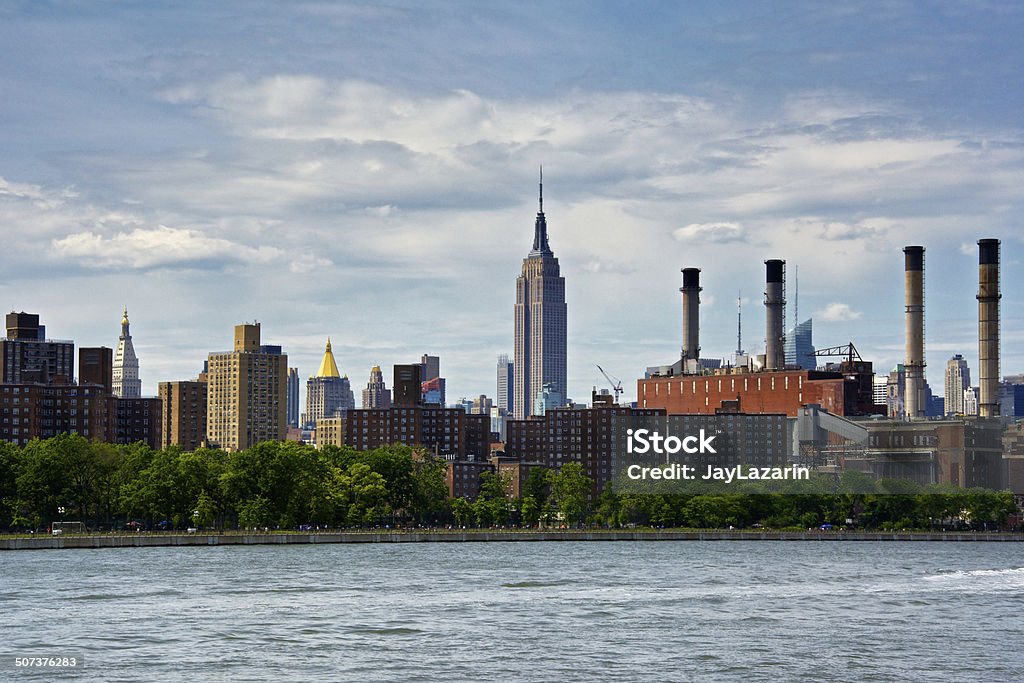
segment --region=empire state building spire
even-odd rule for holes
[[[516,419],[524,419],[530,415],[541,414],[548,408],[565,405],[567,386],[567,309],[565,299],[565,281],[561,275],[558,261],[548,243],[546,219],[543,210],[543,178],[541,169],[539,202],[533,248],[523,262],[521,275],[516,279],[515,330],[515,358],[513,366],[513,413]]]
[[[540,171],[539,194],[539,210],[537,214],[535,225],[535,236],[532,250],[529,256],[545,255],[554,256],[548,242],[546,220],[543,209],[543,170],[541,166]]]

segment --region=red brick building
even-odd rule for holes
[[[884,413],[884,407],[873,405],[870,364],[859,364],[868,366],[855,372],[803,370],[788,370],[768,372],[739,372],[703,375],[658,376],[638,380],[638,408],[665,410],[669,414],[713,414],[727,401],[739,401],[741,411],[749,414],[770,413],[782,413],[790,417],[797,417],[800,405],[816,403],[831,413],[842,416]]]

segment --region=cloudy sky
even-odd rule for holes
[[[130,311],[145,393],[155,395],[158,381],[194,377],[208,352],[230,348],[233,324],[259,319],[265,343],[281,344],[303,377],[315,370],[327,336],[358,393],[372,366],[414,361],[423,353],[440,355],[450,400],[494,391],[495,356],[513,351],[514,280],[531,245],[539,165],[543,165],[550,241],[566,279],[569,314],[569,389],[578,400],[602,384],[596,363],[623,380],[629,398],[644,367],[678,359],[680,340],[680,267],[702,267],[702,356],[723,358],[736,348],[736,303],[742,295],[745,350],[764,350],[763,260],[786,258],[790,275],[787,327],[794,319],[795,269],[799,267],[799,317],[813,317],[817,347],[854,343],[882,369],[901,360],[903,344],[902,252],[904,244],[926,245],[928,377],[939,394],[946,358],[962,352],[977,374],[977,239],[1003,239],[1003,374],[1024,372],[1020,225],[1024,211],[1024,9],[1015,3],[440,2],[113,2],[109,3],[7,2],[0,4],[0,296],[4,309],[38,312],[53,338],[73,338],[78,345],[116,345],[122,305]]]

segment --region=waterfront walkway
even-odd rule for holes
[[[527,542],[550,541],[890,541],[1015,542],[1024,541],[1024,534],[1000,532],[899,532],[820,530],[798,531],[742,530],[445,530],[415,531],[354,531],[282,532],[116,533],[49,536],[0,536],[0,550],[188,546],[257,545],[332,543],[433,542]]]

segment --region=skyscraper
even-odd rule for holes
[[[332,351],[330,339],[328,338],[324,355],[316,374],[308,379],[306,387],[306,403],[305,424],[314,426],[318,420],[338,415],[355,408],[354,396],[347,376],[341,375]]]
[[[207,433],[209,445],[232,451],[243,450],[264,441],[284,439],[286,433],[287,383],[287,356],[281,353],[281,347],[260,345],[260,323],[235,325],[233,351],[209,354],[208,367]]]
[[[293,367],[288,368],[287,383],[287,425],[290,427],[299,427],[300,412],[299,411],[299,393],[300,385],[298,369]]]
[[[113,372],[113,394],[119,398],[141,398],[141,381],[139,377],[139,363],[133,347],[132,338],[130,333],[127,309],[125,307],[121,324],[121,333],[114,357]]]
[[[558,261],[548,243],[546,220],[543,208],[543,184],[541,175],[538,212],[536,218],[533,248],[523,262],[522,271],[516,282],[514,380],[514,415],[517,420],[535,414],[535,402],[544,390],[565,399],[567,386],[567,309],[565,299],[565,280],[561,277]]]
[[[808,370],[816,370],[815,350],[812,339],[812,320],[810,318],[794,326],[785,337],[783,344],[786,367],[798,367]]]
[[[391,391],[386,388],[383,378],[382,369],[378,366],[373,366],[367,386],[362,392],[362,409],[379,408],[390,408],[392,403],[391,398]]]
[[[421,381],[424,382],[440,377],[440,360],[439,356],[432,356],[427,354],[423,354],[420,361],[422,366],[421,375]]]
[[[957,354],[947,361],[944,392],[945,400],[945,412],[950,415],[967,414],[965,403],[965,390],[971,387],[971,381],[969,367],[966,361],[961,354]]]
[[[423,354],[420,363],[421,399],[424,404],[436,404],[442,407],[446,406],[446,379],[440,376],[440,357]],[[397,382],[395,388],[397,389]]]
[[[510,410],[514,402],[514,373],[513,364],[505,353],[498,357],[497,366],[497,390],[496,395],[497,407],[506,411]]]

